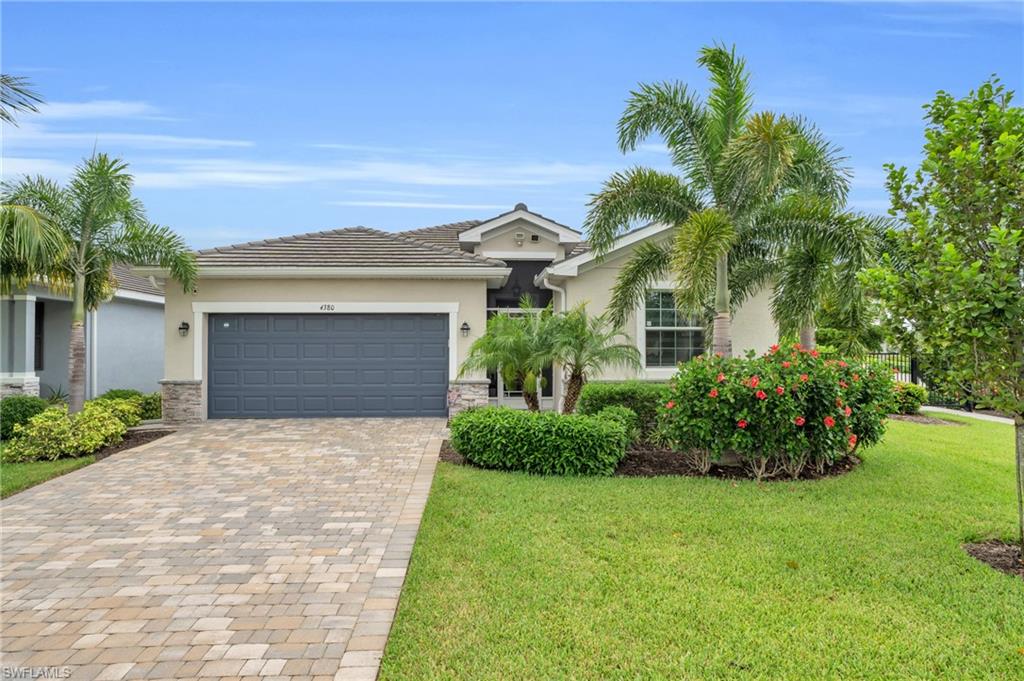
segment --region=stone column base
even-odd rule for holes
[[[40,390],[40,382],[38,377],[34,375],[22,375],[20,376],[10,376],[0,377],[0,398],[15,395],[24,395],[39,396]]]
[[[202,380],[176,380],[166,379],[159,382],[161,386],[162,412],[162,422],[171,425],[194,423],[206,420],[202,408]]]
[[[448,398],[449,418],[461,412],[471,408],[487,406],[489,402],[488,390],[490,382],[486,379],[453,380],[449,385]]]

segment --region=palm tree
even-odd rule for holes
[[[835,207],[844,204],[850,174],[842,165],[838,151],[807,121],[766,112],[751,114],[751,95],[746,65],[733,50],[718,45],[701,49],[698,63],[709,71],[712,87],[705,102],[680,83],[643,84],[631,95],[618,127],[618,145],[625,154],[656,133],[665,141],[678,175],[637,167],[613,175],[591,201],[585,227],[597,255],[607,253],[616,238],[638,220],[670,224],[673,238],[666,243],[643,242],[620,272],[610,306],[614,322],[621,322],[640,301],[651,283],[670,274],[674,277],[676,303],[683,312],[704,316],[713,312],[713,351],[731,356],[731,316],[734,304],[730,290],[731,256],[748,245],[755,251],[769,245],[799,241],[812,236],[840,252],[845,250],[844,221]]]
[[[115,263],[152,264],[167,268],[172,276],[189,289],[196,278],[196,265],[193,256],[183,240],[169,229],[149,222],[139,201],[132,196],[133,179],[126,163],[103,154],[97,154],[79,164],[67,188],[40,177],[27,177],[16,183],[3,185],[3,203],[25,206],[43,216],[62,232],[69,245],[66,257],[50,263],[50,267],[39,274],[69,281],[72,295],[72,316],[69,349],[69,407],[72,412],[79,411],[84,403],[85,387],[85,352],[84,323],[86,310],[92,310],[112,295],[117,283],[110,270]]]
[[[532,309],[532,301],[525,295],[520,302],[519,313],[500,312],[488,319],[486,332],[470,346],[467,357],[460,369],[460,377],[473,370],[499,371],[506,385],[521,385],[524,401],[530,411],[540,411],[538,387],[543,380],[542,372],[554,359],[554,332],[553,317],[550,306],[538,312]]]
[[[65,257],[68,247],[66,236],[47,216],[27,206],[6,204],[6,195],[0,208],[0,293],[8,295],[17,289],[22,289],[45,276],[52,288],[60,288],[65,282],[55,278],[51,272],[52,265]]]
[[[561,364],[565,378],[563,402],[563,414],[573,413],[581,391],[589,376],[607,368],[617,366],[632,368],[641,368],[640,354],[635,345],[625,340],[610,319],[603,315],[593,317],[587,316],[585,306],[581,305],[554,318],[553,327],[554,359]]]
[[[38,112],[36,104],[43,103],[42,97],[31,89],[31,83],[26,78],[7,74],[0,74],[0,121],[14,125],[18,125],[13,114],[24,112]]]

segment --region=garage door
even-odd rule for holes
[[[219,314],[210,316],[208,356],[208,414],[210,418],[277,418],[339,416],[445,416],[448,381],[448,315],[437,314]]]

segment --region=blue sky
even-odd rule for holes
[[[49,102],[39,115],[22,116],[20,129],[3,129],[3,178],[30,172],[62,178],[95,147],[129,160],[151,219],[176,229],[196,248],[355,224],[395,230],[496,215],[519,201],[572,227],[581,224],[589,196],[612,171],[634,164],[668,167],[658,140],[626,158],[615,150],[615,124],[631,87],[641,81],[677,79],[704,90],[705,78],[694,62],[699,47],[717,40],[737,46],[752,68],[756,107],[806,115],[848,153],[855,175],[852,204],[864,210],[885,211],[882,163],[915,163],[922,143],[921,107],[940,88],[962,95],[994,72],[1019,91],[1024,70],[1022,3],[554,4],[26,4],[6,2],[2,11],[2,71],[29,76]]]

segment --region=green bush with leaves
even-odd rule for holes
[[[928,401],[928,390],[922,386],[913,383],[905,382],[895,382],[893,388],[893,412],[899,414],[916,414],[920,411],[920,407]]]
[[[454,449],[472,462],[482,467],[554,475],[611,475],[625,454],[628,441],[627,429],[616,420],[582,415],[563,415],[551,412],[532,412],[500,407],[486,407],[462,412],[453,418],[451,424],[451,443]]]
[[[126,409],[135,407],[131,402],[124,400],[94,400],[85,403],[83,410],[72,418],[76,455],[90,454],[107,445],[116,443],[121,441],[128,427],[122,419]]]
[[[777,345],[763,357],[741,359],[699,358],[682,366],[670,383],[667,399],[659,410],[659,434],[666,442],[689,458],[694,467],[705,472],[726,455],[736,455],[756,479],[784,474],[796,479],[808,466],[820,472],[859,447],[877,443],[884,433],[884,423],[893,399],[891,374],[877,366],[822,358],[819,352],[802,350],[798,345],[789,351],[780,351]]]
[[[96,400],[130,400],[139,406],[139,418],[143,420],[157,420],[161,418],[161,397],[160,392],[146,393],[133,389],[112,389],[99,396]],[[137,421],[129,426],[137,425]]]
[[[650,436],[656,424],[659,407],[665,402],[668,388],[667,384],[634,380],[621,382],[596,382],[588,383],[583,387],[577,406],[577,412],[586,415],[594,415],[609,406],[622,406],[631,410],[638,416],[642,439]]]
[[[112,389],[107,391],[95,399],[105,400],[122,399],[134,399],[143,397],[143,393],[140,390],[120,388],[122,389]]]
[[[50,406],[46,400],[36,396],[28,395],[13,395],[0,400],[0,439],[7,440],[13,436],[15,426],[26,423],[34,416],[46,410]]]
[[[142,402],[141,397],[137,398],[123,399],[110,399],[94,400],[86,403],[87,405],[98,403],[105,409],[109,411],[128,428],[136,426],[141,422]]]
[[[54,460],[65,457],[75,457],[92,453],[105,446],[120,442],[128,428],[110,407],[111,401],[95,400],[86,403],[82,411],[74,415],[68,415],[68,406],[51,407],[29,419],[27,423],[18,425],[14,429],[14,438],[4,446],[3,459],[5,463],[45,460]]]
[[[597,417],[602,419],[611,420],[620,423],[625,429],[630,444],[639,439],[640,433],[640,425],[639,418],[633,410],[627,407],[616,405],[612,405],[602,409],[597,413]]]
[[[158,391],[142,395],[140,403],[141,407],[141,418],[144,420],[158,420],[162,418],[162,404],[161,395]]]

